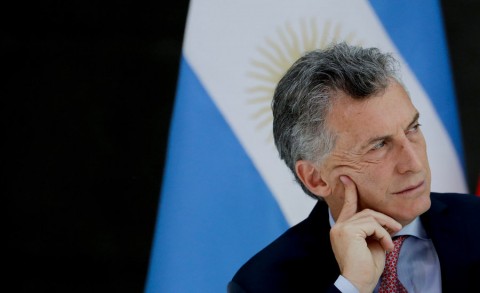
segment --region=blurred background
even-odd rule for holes
[[[2,11],[5,31],[2,35],[3,62],[2,117],[5,134],[4,140],[2,188],[6,200],[7,284],[14,285],[12,292],[142,292],[144,288],[158,205],[169,125],[175,93],[188,1],[121,1],[114,3],[95,1],[47,1],[33,3],[20,3]],[[480,27],[480,3],[464,0],[441,0],[459,111],[466,162],[466,180],[471,193],[475,193],[480,171],[480,134],[478,118],[480,114],[480,40],[476,37]]]

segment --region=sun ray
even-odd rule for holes
[[[256,86],[247,89],[247,92],[251,94],[262,92],[267,94],[268,96],[271,93],[274,88],[271,86]]]
[[[256,119],[260,117],[270,113],[270,107],[263,107],[261,108],[251,115],[251,117]]]
[[[291,45],[289,48],[289,55],[292,56],[298,56],[301,54],[300,43],[298,36],[289,24],[286,28],[286,30],[291,40]]]
[[[273,119],[270,115],[269,117],[265,118],[261,121],[258,123],[256,128],[257,130],[262,129],[268,125],[270,125],[272,123]]]
[[[309,35],[309,28],[307,24],[305,19],[301,19],[301,32],[302,38],[304,42],[304,49],[305,51],[310,50],[314,48],[317,40],[316,25],[314,19],[311,20],[310,25],[310,31],[311,33]]]
[[[328,41],[331,24],[331,22],[329,21],[327,21],[324,26],[323,28],[322,39],[321,37],[320,47],[326,47]]]
[[[273,67],[269,64],[264,62],[257,61],[253,61],[250,63],[256,67],[263,70],[263,71],[267,71],[265,73],[271,76],[279,76],[279,71]],[[249,72],[249,76],[250,74],[252,72]]]
[[[251,60],[252,69],[246,72],[248,77],[253,79],[256,83],[246,89],[246,93],[251,96],[246,102],[255,108],[249,116],[256,122],[255,130],[265,132],[266,143],[273,145],[273,138],[272,127],[273,117],[271,111],[271,104],[273,93],[278,82],[291,65],[302,55],[306,52],[316,49],[326,47],[328,44],[344,40],[350,43],[362,43],[357,40],[354,32],[345,33],[341,24],[326,20],[319,26],[316,17],[308,19],[304,18],[299,21],[297,26],[293,25],[287,21],[284,26],[276,28],[276,39],[269,37],[265,37],[263,46],[257,47],[258,57]]]
[[[266,95],[257,96],[259,97],[249,99],[247,102],[247,103],[252,104],[263,103],[268,102],[268,104],[271,100],[271,96],[268,94],[264,94]]]
[[[248,76],[252,77],[258,80],[265,81],[263,82],[275,83],[277,81],[274,76],[269,76],[262,73],[252,72],[247,74],[249,75]]]
[[[287,57],[281,49],[279,45],[273,42],[271,39],[267,38],[267,43],[274,51],[277,55],[278,58],[277,59],[275,64],[279,65],[280,67],[284,65],[284,64],[288,62],[288,58]]]
[[[340,24],[336,24],[334,31],[334,33],[333,42],[336,43],[340,40],[341,32],[342,29]]]

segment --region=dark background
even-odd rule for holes
[[[96,1],[47,1],[35,3],[19,3],[1,12],[4,30],[2,36],[2,70],[7,76],[3,78],[1,106],[4,131],[2,165],[4,171],[2,186],[6,200],[6,235],[5,266],[8,270],[4,286],[13,285],[13,292],[143,292],[158,205],[169,123],[174,97],[187,10],[189,1],[151,2],[122,1],[111,3]],[[480,133],[478,126],[480,82],[480,41],[478,37],[480,26],[480,4],[469,1],[443,0],[442,5],[462,126],[469,188],[474,192],[479,172],[480,160]]]

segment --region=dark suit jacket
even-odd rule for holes
[[[258,292],[340,292],[333,284],[340,273],[330,244],[329,235],[330,228],[327,204],[320,200],[315,206],[308,218],[291,228],[245,263],[238,271],[228,285],[228,292],[234,293],[247,292],[251,293]],[[431,193],[432,207],[420,217],[427,233],[433,242],[440,261],[443,293],[454,292],[480,292],[480,198],[472,195],[445,193]]]

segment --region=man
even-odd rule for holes
[[[401,292],[480,292],[480,233],[480,198],[471,195],[430,192],[431,177],[424,137],[420,128],[420,115],[398,77],[396,59],[374,48],[363,48],[340,43],[326,49],[309,52],[294,63],[278,84],[272,102],[274,140],[280,155],[306,193],[319,200],[308,218],[291,228],[242,266],[228,285],[228,292],[392,292],[387,287],[397,286]]]

